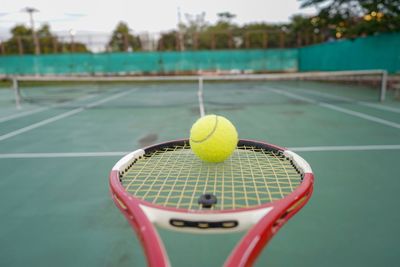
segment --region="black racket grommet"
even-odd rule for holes
[[[210,208],[214,205],[217,204],[217,197],[215,195],[211,194],[204,194],[199,197],[198,202],[199,205],[202,205],[203,208]]]

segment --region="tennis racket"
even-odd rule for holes
[[[137,150],[125,156],[116,163],[110,174],[110,187],[113,200],[136,232],[142,244],[149,267],[171,266],[163,244],[155,228],[157,226],[173,230],[197,233],[216,233],[248,230],[245,235],[233,250],[225,262],[225,266],[251,266],[266,244],[285,222],[304,206],[310,197],[313,189],[313,173],[308,163],[295,153],[276,146],[261,142],[249,140],[240,140],[232,156],[222,163],[209,163],[199,160],[190,149],[189,139],[168,142]]]

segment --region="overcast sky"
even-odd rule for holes
[[[0,29],[2,34],[18,23],[28,24],[28,15],[20,10],[26,6],[38,8],[39,12],[34,15],[37,26],[48,21],[53,31],[67,31],[73,28],[77,33],[87,31],[110,32],[119,21],[126,21],[134,32],[141,32],[145,31],[154,32],[165,31],[175,28],[177,24],[177,11],[179,7],[184,20],[184,13],[195,14],[206,13],[206,21],[215,22],[217,18],[217,13],[227,11],[236,15],[234,22],[241,24],[253,22],[287,22],[292,15],[300,13],[307,14],[315,14],[315,8],[301,9],[298,0],[187,0],[114,0],[110,1],[94,0],[1,0],[0,13]]]

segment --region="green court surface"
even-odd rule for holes
[[[188,137],[190,128],[199,115],[199,106],[196,83],[168,83],[57,85],[32,87],[25,94],[21,109],[15,109],[14,92],[8,88],[0,88],[0,219],[0,266],[145,266],[146,262],[138,240],[130,227],[111,199],[108,186],[108,174],[115,162],[124,154],[153,143]],[[226,116],[235,124],[241,138],[261,140],[293,149],[309,162],[315,174],[314,193],[308,205],[283,227],[259,257],[256,266],[394,266],[400,262],[398,239],[400,235],[398,205],[400,150],[400,102],[389,93],[385,103],[377,103],[377,91],[361,87],[339,86],[333,83],[326,84],[311,82],[268,83],[260,82],[223,82],[206,83],[204,87],[204,101],[206,113]],[[159,229],[173,266],[220,266],[243,233],[210,235],[198,235],[177,233]]]

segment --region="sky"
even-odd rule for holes
[[[159,32],[175,29],[178,21],[178,8],[182,15],[182,20],[185,21],[185,14],[194,14],[206,13],[206,20],[212,23],[217,20],[217,12],[229,12],[236,15],[234,21],[240,25],[253,22],[288,22],[292,14],[315,14],[315,8],[300,9],[300,3],[296,0],[185,0],[114,0],[110,1],[92,0],[1,0],[0,13],[0,36],[5,35],[15,24],[20,23],[28,25],[29,19],[27,14],[20,11],[25,7],[33,7],[39,10],[34,16],[37,27],[44,23],[49,23],[53,32],[59,32],[68,31],[72,29],[77,33],[81,32],[92,32],[107,33],[112,31],[119,21],[126,21],[134,33],[147,32]]]

